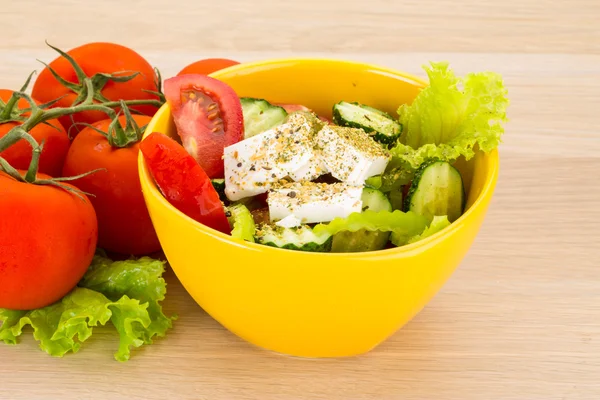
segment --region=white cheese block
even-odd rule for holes
[[[287,122],[272,129],[227,147],[224,150],[225,182],[225,193],[228,199],[232,201],[264,193],[275,183],[288,176],[295,180],[311,180],[323,174],[322,164],[317,156],[314,148],[315,138],[315,133],[309,120],[306,116],[300,113],[291,114]]]
[[[270,189],[267,201],[271,222],[280,221],[286,224],[298,221],[305,224],[330,221],[338,217],[344,218],[354,212],[362,212],[362,187],[353,186],[342,183],[331,184],[308,182],[292,182]]]
[[[286,228],[291,228],[300,226],[302,223],[302,221],[292,214],[291,214],[276,222],[275,225]]]
[[[317,145],[321,152],[321,157],[327,169],[335,178],[352,185],[358,186],[363,185],[367,178],[383,173],[391,157],[388,151],[361,129],[326,125],[317,133]]]

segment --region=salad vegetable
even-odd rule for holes
[[[210,157],[196,157],[201,167],[210,159],[210,171],[224,170],[223,205],[217,207],[215,191],[206,192],[218,211],[227,208],[234,227],[232,236],[242,240],[293,250],[327,252],[353,252],[374,251],[416,242],[443,229],[463,214],[466,196],[461,174],[452,164],[461,156],[471,159],[477,147],[487,153],[500,143],[508,102],[501,77],[494,73],[470,74],[461,79],[456,77],[446,63],[433,63],[426,68],[431,84],[423,89],[411,104],[399,104],[397,120],[385,111],[367,105],[342,99],[332,106],[333,122],[326,121],[305,106],[271,103],[268,99],[235,97],[233,90],[218,89],[226,94],[227,104],[220,102],[219,113],[238,115],[241,107],[244,135],[218,132],[219,141],[213,138],[215,128],[208,123],[190,123],[181,129],[182,122],[193,118],[173,114],[185,149],[194,156],[202,152],[212,153]],[[185,84],[197,88],[206,84],[199,78],[189,74]],[[190,146],[189,138],[209,138],[200,152],[195,139]],[[184,89],[176,89],[180,99],[186,97]],[[249,216],[254,216],[254,224],[249,223]],[[266,207],[260,205],[266,196]]]
[[[449,163],[444,161],[433,160],[424,163],[415,174],[405,200],[405,209],[413,211],[431,220],[436,216],[447,216],[450,223],[459,218],[463,211],[466,198],[460,172]]]
[[[38,143],[45,142],[39,161],[39,172],[52,176],[59,176],[70,144],[69,137],[58,119],[53,119],[44,124],[37,125],[30,129],[29,133]],[[0,139],[15,127],[22,125],[30,114],[26,109],[30,106],[25,99],[19,97],[11,90],[0,89]],[[27,170],[32,159],[32,145],[25,140],[20,141],[0,152],[0,156],[16,169]],[[29,80],[21,90],[25,90],[28,85]],[[38,100],[32,99],[38,105],[42,105]]]
[[[223,149],[241,140],[244,135],[243,115],[240,101],[233,89],[222,82],[204,75],[192,74],[170,78],[165,81],[165,96],[170,106],[178,133],[185,148],[194,158],[210,178],[223,178]]]
[[[425,161],[435,159],[451,162],[463,155],[467,160],[474,156],[474,149],[476,145],[484,152],[488,152],[497,147],[504,132],[503,124],[506,120],[506,109],[508,105],[507,91],[499,74],[491,72],[467,74],[464,78],[457,78],[446,62],[439,62],[425,68],[431,83],[420,92],[411,105],[402,104],[398,110],[400,121],[405,128],[399,141],[391,150],[393,155],[408,164],[411,168],[416,169]]]
[[[130,107],[134,110],[150,116],[154,115],[160,105],[160,76],[142,56],[130,48],[114,43],[96,42],[98,43],[88,43],[65,52],[55,47],[48,45],[60,54],[57,58],[45,66],[35,82],[32,91],[32,97],[43,102],[53,102],[54,107],[70,107],[84,102],[89,95],[98,103],[113,101],[127,100]],[[104,112],[88,109],[76,113],[60,116],[59,121],[73,138],[84,127],[81,123],[93,123],[107,118]]]
[[[0,172],[0,208],[2,215],[0,219],[0,235],[3,239],[0,248],[0,308],[8,308],[18,310],[28,310],[46,306],[61,299],[75,286],[85,273],[93,257],[97,241],[98,227],[96,215],[88,197],[71,184],[62,181],[63,188],[47,183],[52,178],[43,174],[28,175],[25,171],[15,170],[4,166],[6,172]]]
[[[239,62],[230,59],[222,58],[210,58],[206,59],[202,59],[194,62],[184,67],[177,75],[200,74],[207,75],[222,69],[239,64]]]
[[[283,107],[273,105],[263,99],[258,99],[245,97],[240,99],[243,112],[244,130],[244,138],[247,139],[251,137],[275,127],[279,125],[285,121],[288,115],[287,111]]]
[[[94,326],[110,323],[120,334],[120,345],[115,356],[117,360],[128,360],[131,348],[152,343],[153,338],[165,335],[173,320],[162,313],[160,302],[164,299],[166,288],[162,277],[164,262],[147,257],[112,263],[97,246],[99,229],[112,238],[101,242],[106,249],[128,254],[160,250],[159,244],[150,245],[147,240],[154,232],[148,217],[146,229],[137,233],[135,218],[147,212],[142,198],[137,171],[137,142],[149,117],[165,102],[160,90],[160,75],[132,50],[114,44],[87,44],[66,53],[53,47],[60,56],[43,70],[33,88],[35,100],[25,92],[33,73],[19,91],[2,91],[0,105],[0,232],[3,239],[0,248],[0,341],[14,344],[29,324],[43,351],[55,356],[77,351],[90,336]],[[67,132],[74,136],[80,131],[84,132],[72,144]],[[93,128],[83,123],[99,121]],[[132,68],[126,72],[118,68]]]
[[[148,163],[149,169],[158,186],[165,197],[179,210],[191,218],[221,232],[229,234],[231,230],[222,204],[216,191],[207,175],[197,162],[174,140],[164,135],[157,133],[151,133],[141,144],[140,149]]]
[[[62,172],[62,176],[74,176],[98,169],[97,173],[82,177],[72,182],[80,189],[91,194],[90,199],[98,218],[98,246],[107,251],[121,254],[141,256],[160,251],[161,247],[144,200],[139,179],[138,166],[139,143],[145,126],[150,122],[151,118],[144,115],[130,115],[127,106],[122,106],[125,113],[116,120],[107,119],[99,121],[81,130],[70,146]]]
[[[341,101],[333,106],[333,121],[338,125],[359,128],[370,134],[377,141],[384,144],[394,143],[400,135],[402,130],[402,125],[388,114],[382,111],[356,102],[352,103]]]
[[[95,327],[108,324],[116,329],[120,338],[114,358],[119,361],[127,361],[130,357],[132,348],[152,343],[154,337],[163,337],[172,326],[172,321],[177,317],[168,317],[163,313],[161,303],[165,298],[166,284],[162,276],[164,269],[164,262],[147,257],[122,261],[113,261],[100,254],[95,255],[87,272],[78,285],[59,301],[46,307],[25,311],[0,309],[0,339],[8,344],[16,344],[26,325],[31,325],[34,337],[39,343],[41,349],[51,355],[60,357],[69,352],[76,353],[91,336]]]

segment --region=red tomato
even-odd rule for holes
[[[49,185],[38,185],[20,182],[0,171],[0,185],[2,192],[0,199],[0,236],[2,240],[0,247],[0,308],[19,310],[29,310],[47,306],[59,300],[75,287],[85,273],[94,255],[97,239],[97,219],[93,208],[87,197],[81,193],[82,199],[64,189]],[[48,175],[38,174],[38,179],[49,179]]]
[[[67,52],[79,65],[86,75],[90,77],[98,73],[105,73],[123,76],[138,72],[140,74],[128,82],[116,83],[111,81],[107,82],[101,92],[104,97],[111,101],[128,100],[158,99],[156,95],[144,91],[157,91],[156,74],[153,68],[140,54],[129,48],[113,43],[103,43],[99,42],[85,44]],[[43,102],[47,102],[60,98],[55,106],[67,107],[72,105],[77,96],[75,92],[61,84],[46,67],[37,78],[32,91],[33,97]],[[70,136],[74,136],[84,128],[78,125],[73,126],[73,122],[83,122],[91,124],[106,118],[106,114],[96,111],[89,111],[69,116],[64,116],[59,119]],[[62,78],[70,82],[79,83],[76,72],[66,58],[60,56],[49,64]],[[153,105],[129,107],[151,117],[157,110]]]
[[[181,70],[177,75],[177,76],[189,74],[198,74],[207,75],[222,69],[235,65],[239,64],[239,62],[233,60],[221,58],[210,58],[197,61],[188,65]]]
[[[222,178],[224,174],[223,149],[242,140],[244,134],[243,117],[240,99],[231,87],[220,81],[204,75],[193,74],[180,76],[168,79],[164,83],[164,92],[171,109],[176,127],[184,147],[194,158],[210,178]]]
[[[309,111],[313,111],[307,107],[303,105],[295,104],[275,103],[273,104],[283,108],[289,113],[291,113],[301,111]],[[318,118],[325,122],[330,123],[332,121],[327,118],[320,116],[318,116]]]
[[[59,177],[61,172],[62,166],[70,144],[70,141],[64,129],[58,120],[51,120],[46,124],[38,124],[29,132],[38,143],[45,142],[39,163],[39,172],[47,174],[54,177]],[[0,157],[4,159],[15,168],[24,170],[28,169],[32,156],[32,147],[27,141],[22,139],[7,149],[0,153]],[[23,124],[19,121],[10,121],[8,122],[0,122],[0,138],[6,135],[13,127]],[[6,103],[11,98],[13,91],[0,89],[0,99]],[[22,109],[30,107],[29,103],[25,99],[20,99],[17,104],[18,108]],[[26,112],[23,116],[29,115]]]
[[[189,217],[207,226],[227,234],[231,232],[230,226],[220,199],[209,178],[202,168],[182,146],[174,140],[162,134],[154,132],[141,142],[140,148],[152,175],[162,193],[171,204]]]
[[[89,127],[80,132],[73,142],[67,156],[63,170],[63,176],[75,176],[97,169],[106,169],[73,181],[79,189],[94,195],[90,199],[96,211],[99,231],[98,246],[110,252],[139,256],[159,251],[161,247],[148,212],[142,193],[138,172],[139,143],[135,143],[127,147],[119,148],[111,146],[106,137]],[[139,127],[149,123],[151,118],[147,116],[136,115],[132,116]],[[104,120],[93,125],[105,133],[108,129],[111,120]],[[123,127],[126,122],[126,117],[122,116],[118,119]]]

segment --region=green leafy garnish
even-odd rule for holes
[[[93,327],[106,324],[110,321],[120,335],[120,343],[114,359],[124,362],[130,358],[132,346],[139,347],[145,344],[151,344],[154,337],[163,337],[172,326],[172,322],[176,317],[165,317],[160,302],[164,300],[166,292],[166,283],[162,276],[164,272],[164,262],[147,257],[122,261],[114,261],[96,254],[88,271],[77,287],[59,302],[44,308],[28,311],[16,311],[0,309],[0,339],[8,344],[16,344],[26,325],[30,325],[33,329],[34,338],[38,341],[41,349],[51,355],[61,357],[70,351],[76,353],[84,342],[90,338],[93,332]]]
[[[457,78],[446,62],[433,63],[425,69],[429,77],[430,84],[419,93],[411,105],[401,105],[398,110],[399,119],[405,129],[399,141],[391,150],[392,155],[415,169],[425,161],[436,158],[445,161],[451,162],[463,155],[468,161],[474,154],[476,144],[483,152],[488,152],[497,147],[504,132],[503,123],[507,120],[506,112],[509,102],[502,78],[499,74],[491,72],[467,74],[464,78]]]
[[[318,235],[324,233],[334,235],[342,231],[346,231],[355,232],[362,229],[373,231],[390,232],[394,233],[399,237],[404,237],[408,238],[421,233],[427,226],[427,220],[423,217],[413,212],[404,212],[397,210],[392,212],[386,211],[377,211],[367,210],[360,213],[353,213],[345,218],[336,218],[326,224],[320,223],[313,228],[313,232]]]
[[[450,225],[450,223],[447,216],[434,216],[431,223],[424,231],[417,235],[410,237],[406,240],[406,236],[402,236],[392,233],[390,240],[393,244],[397,246],[401,246],[405,244],[415,243],[440,231]]]
[[[233,227],[231,234],[232,237],[251,242],[254,242],[254,236],[256,228],[252,214],[246,206],[242,204],[237,204],[230,206],[227,210],[231,215],[228,219]]]

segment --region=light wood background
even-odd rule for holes
[[[0,87],[17,88],[32,69],[39,68],[36,58],[48,61],[55,55],[44,46],[44,40],[66,49],[93,40],[115,41],[135,48],[170,77],[191,60],[212,56],[226,56],[242,61],[291,55],[314,55],[366,61],[423,75],[421,65],[431,60],[448,60],[459,73],[492,69],[504,74],[511,100],[505,143],[501,146],[501,174],[495,198],[479,237],[458,271],[428,307],[395,336],[368,355],[353,359],[331,360],[302,360],[275,355],[249,346],[215,323],[188,297],[171,274],[166,308],[181,315],[169,337],[135,354],[131,361],[122,365],[112,360],[116,337],[99,330],[79,354],[58,360],[39,352],[29,333],[19,346],[0,346],[0,398],[4,400],[34,399],[262,399],[498,399],[600,399],[600,22],[600,0],[453,0],[392,0],[214,1],[106,0],[94,2],[71,0],[3,0],[0,14]]]

